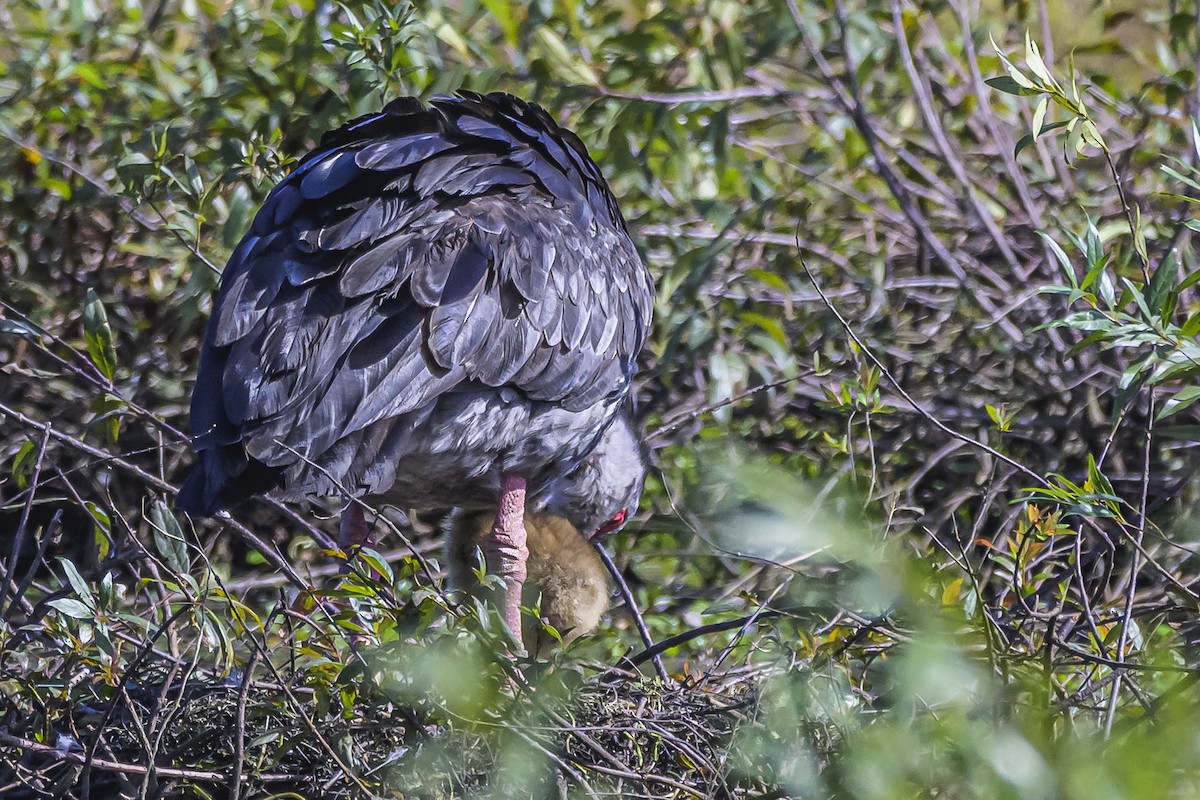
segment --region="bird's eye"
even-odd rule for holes
[[[616,530],[626,521],[627,515],[627,511],[623,509],[615,514],[610,520],[602,525],[597,531],[593,538],[598,538],[606,535]]]

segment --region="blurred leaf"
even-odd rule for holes
[[[112,380],[115,372],[116,358],[112,334],[104,307],[94,290],[89,288],[86,294],[83,318],[86,348],[93,363],[107,379]]]
[[[573,81],[592,86],[600,86],[600,80],[589,65],[582,60],[577,53],[572,53],[563,40],[553,29],[547,26],[541,26],[536,29],[536,37],[542,43],[563,76]]]

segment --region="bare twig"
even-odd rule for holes
[[[13,540],[12,547],[6,569],[7,575],[15,575],[17,563],[25,537],[29,518],[40,479],[45,454],[50,437],[51,427],[47,424],[44,430],[35,461],[30,485]],[[4,616],[10,581],[4,580],[0,585],[0,619]]]
[[[597,541],[595,548],[602,562],[614,580],[644,644],[649,649],[654,648],[654,643],[632,593],[619,569],[603,546]],[[659,657],[656,653],[652,658],[656,673],[660,679],[667,681],[668,675]]]
[[[231,778],[229,774],[218,771],[174,768],[121,762],[94,758],[87,762],[95,769],[132,775],[147,775],[151,770],[163,777],[223,784],[227,784]],[[0,742],[24,751],[38,754],[52,759],[81,765],[85,763],[85,756],[78,752],[66,751],[0,731]],[[312,777],[285,773],[264,773],[251,776],[243,776],[241,781],[248,782],[252,779],[266,783],[289,782],[302,782]]]
[[[1116,660],[1123,663],[1126,659],[1126,650],[1129,640],[1129,629],[1132,622],[1133,608],[1141,565],[1142,546],[1147,525],[1146,513],[1151,463],[1154,420],[1154,397],[1152,389],[1149,393],[1149,407],[1146,415],[1142,488],[1139,506],[1138,524],[1134,537],[1135,550],[1131,555],[1131,564],[1129,568],[1129,577],[1116,652]],[[1105,736],[1110,735],[1118,704],[1124,675],[1118,673],[1112,685],[1105,721]]]

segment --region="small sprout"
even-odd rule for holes
[[[1014,420],[1013,414],[1005,408],[1003,404],[998,407],[987,403],[985,408],[989,417],[1000,432],[1005,433],[1010,431]]]

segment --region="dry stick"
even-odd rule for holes
[[[809,370],[804,373],[773,382],[756,386],[722,400],[694,409],[682,412],[646,436],[647,445],[653,449],[658,440],[674,432],[686,424],[700,417],[765,391],[782,387],[794,382],[806,379],[817,374],[815,370]]]
[[[632,593],[622,575],[610,556],[601,544],[597,541],[595,548],[599,555],[602,562],[612,577],[633,619],[639,635],[648,651],[654,647],[654,643]],[[668,681],[668,675],[658,655],[654,654],[652,658],[656,673],[661,680]]]
[[[891,0],[891,7],[894,32],[901,60],[911,84],[925,124],[945,162],[961,185],[964,193],[975,213],[1016,275],[1020,273],[1020,266],[1016,255],[998,226],[994,217],[981,200],[967,174],[966,169],[955,153],[934,110],[928,87],[916,67],[903,24],[899,0]]]
[[[156,427],[169,433],[175,439],[182,442],[189,442],[191,437],[142,406],[124,396],[110,380],[101,376],[89,362],[85,361],[91,368],[90,372],[66,361],[38,342],[39,349],[77,376],[83,379],[96,388],[114,395],[140,417],[144,418]],[[299,525],[325,548],[331,548],[332,540],[322,532],[302,517],[293,509],[275,498],[267,497],[266,502]],[[63,340],[35,323],[17,309],[0,299],[0,307],[13,314],[22,322],[71,352],[76,353],[75,349]],[[173,486],[169,491],[174,492]]]
[[[320,729],[304,710],[302,705],[269,658],[268,654],[264,653],[263,662],[298,715],[325,752],[343,773],[347,779],[361,790],[370,794],[370,788],[363,779],[353,772],[351,768],[327,740],[325,736]],[[251,641],[256,649],[263,651],[264,647],[255,637],[251,636]]]
[[[636,782],[644,782],[660,784],[673,788],[689,796],[704,800],[705,796],[692,787],[674,779],[650,773],[638,773],[623,765],[618,768],[603,767],[597,764],[590,764],[582,762],[577,756],[567,753],[566,757],[585,769],[614,777]],[[578,729],[572,733],[582,740],[595,743],[595,740],[584,736]]]
[[[988,98],[988,91],[978,65],[978,57],[972,36],[969,17],[961,3],[952,0],[951,5],[958,20],[968,68],[970,83],[986,128],[992,139],[999,144],[998,153],[1027,217],[1036,229],[1044,227],[1041,212],[1030,193],[1028,184],[1016,161],[1011,141],[1004,130],[997,123]],[[1051,247],[1044,241],[1040,241],[1045,264],[1050,265],[1055,263]],[[1022,278],[1028,278],[1033,269],[1021,273]]]
[[[229,796],[230,800],[239,800],[241,785],[243,779],[246,737],[245,733],[246,709],[253,673],[260,655],[259,649],[254,648],[244,669],[236,710],[236,724],[234,734],[234,767]]]
[[[263,663],[274,679],[292,707],[321,747],[351,783],[370,796],[372,796],[369,788],[365,781],[352,771],[350,767],[328,742],[317,725],[309,717],[291,688],[276,668],[264,643],[259,641],[252,633],[249,638],[257,656],[261,656]],[[231,603],[229,607],[232,614],[237,618],[243,629],[250,630],[239,608]],[[361,658],[356,650],[355,655]]]
[[[12,417],[25,426],[44,432],[53,438],[102,461],[110,463],[124,471],[139,478],[158,490],[172,494],[175,494],[175,487],[129,462],[117,456],[95,447],[67,434],[52,429],[48,423],[41,423],[3,404],[0,404],[0,414]]]
[[[7,126],[0,124],[0,137],[6,139],[20,148],[38,154],[42,159],[59,166],[68,172],[75,174],[91,185],[103,196],[115,201],[122,211],[130,215],[133,220],[151,232],[158,230],[158,225],[142,213],[126,198],[114,190],[103,180],[90,174],[85,168],[43,149],[32,143],[24,141],[13,134]]]
[[[766,619],[784,616],[784,611],[760,607],[755,613],[734,619],[703,625],[665,639],[637,654],[622,660],[630,666],[634,667],[669,650],[702,636],[741,628],[752,623],[757,619]]]
[[[54,537],[54,532],[61,522],[63,509],[59,508],[55,510],[49,522],[44,526],[38,545],[37,553],[31,561],[24,577],[18,583],[14,574],[10,574],[6,571],[6,581],[12,584],[14,593],[4,614],[5,618],[13,605],[21,604],[28,614],[33,614],[34,605],[23,597],[31,586],[35,586],[45,594],[49,594],[50,590],[44,590],[35,582],[38,566],[45,563],[45,557]],[[10,568],[15,572],[15,560]],[[55,467],[56,472],[61,475],[61,471]]]
[[[370,512],[376,517],[376,521],[383,520],[393,531],[417,561],[429,582],[431,588],[436,588],[437,584],[431,567],[412,541],[378,511],[352,492],[335,476],[325,467],[317,463],[286,443],[278,439],[274,439],[275,444],[285,448],[308,466],[315,470],[330,482],[348,501],[344,508],[354,505],[359,507],[365,512]],[[347,560],[346,568],[373,585],[378,582],[370,580],[370,576],[358,572]],[[391,602],[395,602],[389,588],[384,598]],[[444,595],[437,589],[438,593],[444,600]],[[340,551],[340,540],[337,547]]]
[[[703,104],[722,104],[748,100],[768,100],[802,95],[801,91],[761,86],[740,87],[728,90],[696,91],[673,93],[632,93],[622,92],[602,87],[583,87],[572,85],[573,89],[585,89],[603,97],[629,101],[637,101],[673,107],[690,103]]]
[[[818,282],[814,273],[801,253],[799,257],[803,269],[828,310],[834,315],[846,333],[895,389],[900,396],[919,414],[942,432],[952,438],[974,447],[1003,462],[1029,477],[1043,486],[1049,486],[1047,481],[1031,469],[1012,458],[996,450],[985,443],[949,427],[936,418],[915,400],[905,389],[887,367],[855,332],[849,323],[828,297]]]
[[[1189,667],[1153,664],[1144,664],[1120,661],[1099,656],[1077,648],[1073,645],[1056,637],[1055,642],[1056,646],[1086,662],[1111,667],[1117,676],[1124,674],[1115,670],[1127,670],[1148,673],[1174,673],[1200,677],[1200,669]]]
[[[24,425],[37,430],[82,452],[109,463],[147,483],[151,487],[170,495],[176,494],[176,487],[119,457],[95,447],[69,435],[53,429],[48,423],[41,423],[0,403],[0,414],[11,416]],[[309,586],[278,553],[275,549],[226,512],[222,512],[219,516],[253,546],[278,569],[284,572],[295,585],[303,591]]]
[[[1194,7],[1194,13],[1196,30],[1200,30],[1200,0],[1196,0]],[[1200,75],[1200,47],[1197,47],[1193,75]],[[1197,109],[1200,109],[1200,81],[1196,81],[1195,90],[1195,101]],[[1200,141],[1194,144],[1200,148]]]
[[[599,797],[581,772],[558,755],[547,748],[534,737],[517,727],[509,728],[509,730],[544,755],[560,769],[575,779],[589,797],[595,800],[600,800]]]
[[[91,362],[81,356],[77,350],[60,337],[42,327],[9,303],[0,299],[0,309],[13,316],[21,323],[33,329],[38,335],[46,338],[78,357],[79,361],[87,365],[86,369],[61,357],[40,341],[32,342],[39,351],[93,387],[114,396],[138,416],[146,420],[156,427],[167,431],[175,438],[181,441],[188,441],[190,437],[136,402],[124,396],[111,379],[103,376]]]
[[[151,743],[137,705],[129,694],[126,685],[126,681],[122,681],[118,687],[119,696],[124,699],[128,712],[128,718],[130,719],[143,753],[142,760],[149,765],[156,765],[158,758],[158,748]],[[153,770],[144,774],[138,795],[138,800],[145,800],[154,774]],[[103,737],[103,731],[98,731],[96,741],[99,742]],[[90,793],[90,773],[88,790]]]
[[[151,729],[155,735],[154,754],[155,759],[162,748],[164,739],[187,704],[186,698],[192,678],[200,668],[199,663],[202,640],[198,637],[192,642],[193,652],[189,660],[180,664],[172,664],[161,683],[153,708],[154,715],[151,720]],[[168,704],[173,690],[176,694],[175,702]],[[144,784],[144,793],[149,791],[149,777]],[[176,680],[181,670],[183,676]],[[172,629],[168,634],[175,636]]]
[[[1118,194],[1131,235],[1136,243],[1138,227],[1133,209],[1125,192],[1123,183],[1111,153],[1106,145],[1103,149],[1105,160],[1115,183]],[[1135,251],[1139,257],[1142,275],[1145,285],[1150,286],[1150,276],[1149,271],[1151,266],[1148,260],[1148,256],[1142,254],[1135,246]]]
[[[706,225],[694,224],[687,227],[664,224],[648,224],[640,227],[637,232],[644,237],[659,237],[673,240],[683,237],[701,240],[712,240],[728,238],[741,242],[775,245],[792,248],[796,246],[797,237],[764,231],[751,231],[727,229],[723,230]],[[853,265],[846,257],[827,246],[815,241],[801,240],[800,244],[805,249],[830,262],[852,277]],[[781,165],[794,166],[783,160],[778,160]],[[866,203],[865,198],[854,197],[854,199]],[[953,285],[957,287],[961,284],[956,280]],[[769,153],[759,153],[764,156],[771,157]]]
[[[44,430],[42,440],[38,450],[30,486],[13,541],[8,566],[6,571],[8,575],[14,574],[27,529],[27,525],[40,479],[43,461],[50,437],[51,425],[47,424]],[[5,580],[0,586],[0,618],[3,618],[5,606],[9,589],[9,580]]]
[[[135,674],[154,647],[154,643],[189,609],[190,605],[184,604],[174,613],[167,618],[141,647],[141,650],[125,669],[120,678],[120,684],[123,685]],[[85,800],[90,791],[90,770],[96,762],[94,754],[104,736],[105,729],[117,707],[117,701],[115,697],[107,706],[96,728],[96,736],[87,747],[85,756],[82,762],[84,767],[80,779],[83,786],[83,793]],[[149,769],[154,770],[154,766],[150,765]]]
[[[1132,615],[1138,575],[1141,569],[1140,552],[1147,524],[1146,516],[1154,421],[1154,396],[1151,390],[1149,397],[1149,406],[1146,419],[1142,487],[1139,511],[1139,522],[1135,535],[1136,550],[1133,555],[1121,626],[1117,646],[1117,660],[1121,662],[1125,661],[1129,627]],[[1118,673],[1112,685],[1105,723],[1105,736],[1110,736],[1120,693],[1124,673]]]
[[[835,94],[845,113],[849,115],[870,151],[878,172],[904,215],[923,243],[960,282],[963,287],[972,290],[972,297],[988,314],[994,314],[997,308],[990,298],[978,290],[975,283],[930,227],[922,212],[912,201],[909,188],[895,172],[882,150],[873,125],[868,117],[854,70],[854,66],[849,62],[845,10],[840,0],[834,0],[844,49],[847,54],[847,67],[844,80],[845,88],[841,87],[833,70],[818,48],[810,40],[795,0],[788,0],[788,5],[806,46],[823,77],[838,90]],[[1025,336],[1010,320],[1002,319],[997,324],[1013,342],[1022,342]]]
[[[13,587],[14,596],[9,608],[10,612],[13,606],[20,605],[27,617],[33,614],[34,610],[33,604],[23,597],[16,582],[4,567],[0,564],[0,580]],[[47,527],[48,531],[58,525],[63,511],[58,509]],[[45,549],[40,547],[39,555],[31,565],[36,569],[37,564],[41,562],[44,555]],[[48,541],[49,535],[43,534],[43,541]]]
[[[81,167],[35,147],[29,147],[48,161],[59,164],[65,169],[78,175],[99,190],[101,194],[114,200],[122,210],[127,212],[133,220],[149,231],[158,231],[160,227],[137,209],[124,197],[110,188],[103,182],[87,174]],[[200,251],[197,245],[187,241],[179,227],[171,224],[166,215],[157,207],[152,199],[148,197],[144,200],[155,213],[161,222],[180,243],[215,274],[219,276],[222,271]],[[20,144],[18,140],[0,129],[0,134],[11,141]]]
[[[605,768],[598,765],[583,762],[576,756],[565,752],[565,756],[586,770],[590,770],[629,780],[657,783],[674,788],[697,798],[703,798],[703,796],[687,785],[671,778],[650,773],[641,773],[633,771],[610,752],[597,740],[578,727],[571,724],[552,708],[544,707],[547,716],[564,730],[568,730],[602,759],[611,764],[613,768]]]
[[[144,775],[152,771],[163,777],[194,781],[224,783],[230,781],[230,775],[216,771],[172,768],[119,762],[100,759],[90,759],[91,766],[99,770],[127,774]],[[0,730],[0,742],[22,750],[51,757],[59,761],[67,761],[77,764],[85,764],[85,758],[82,754],[71,752],[63,752],[54,747],[18,737]],[[269,783],[304,780],[308,776],[282,773],[266,773],[255,776],[258,780]]]
[[[733,651],[750,629],[768,608],[775,599],[791,582],[790,578],[780,582],[766,599],[755,610],[736,633],[707,670],[706,674],[700,679],[700,684],[705,683],[710,676],[718,671],[725,660]]]
[[[971,437],[944,424],[923,407],[906,391],[883,363],[856,333],[820,287],[813,272],[801,253],[800,260],[802,267],[829,311],[833,313],[849,336],[907,403],[931,424],[947,435],[972,446],[1013,467],[1042,486],[1050,486],[1046,479],[1018,461]],[[1162,575],[1165,580],[1192,599],[1200,599],[1198,595],[1182,583],[1145,550],[1141,541],[1127,535],[1137,552]],[[1103,530],[1093,519],[1085,518],[1086,524],[1101,535],[1105,535]],[[1120,530],[1125,533],[1123,525]]]

